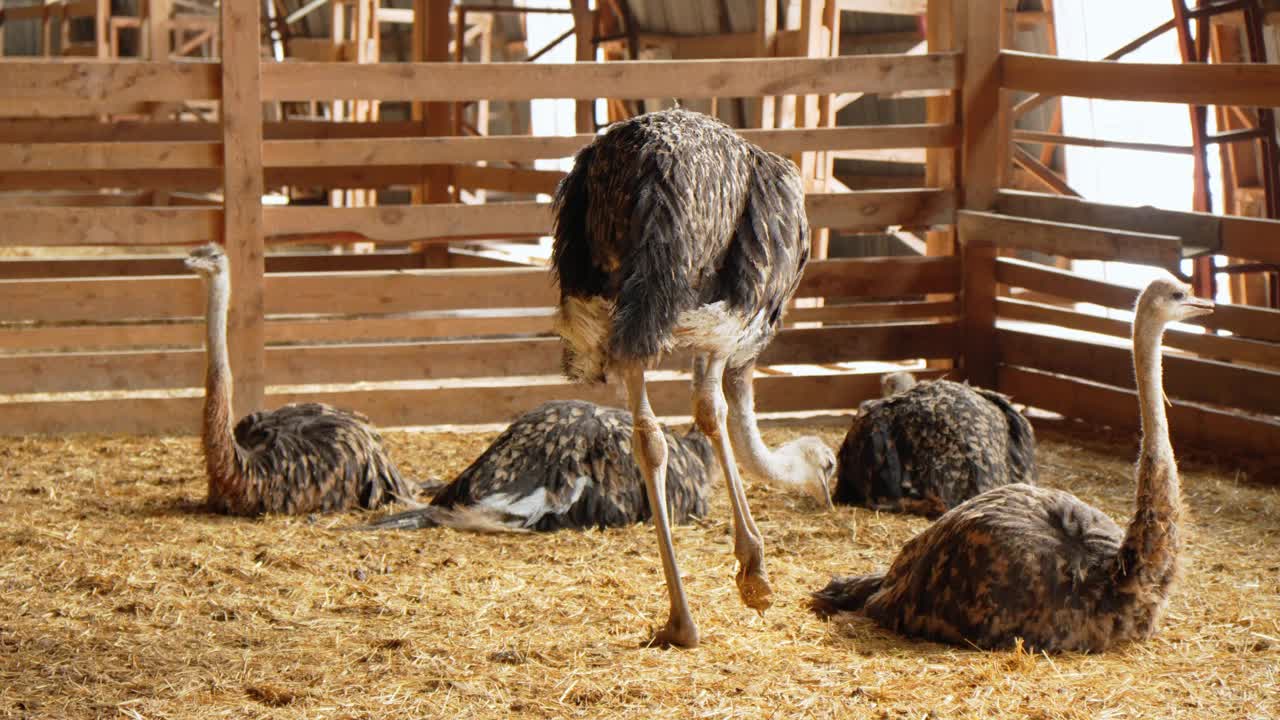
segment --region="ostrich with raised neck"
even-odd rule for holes
[[[411,500],[412,492],[383,448],[380,436],[364,416],[318,403],[288,404],[274,411],[254,412],[232,426],[232,380],[227,347],[227,316],[231,291],[227,257],[217,245],[210,244],[193,251],[184,263],[205,281],[207,292],[207,363],[202,438],[208,482],[208,505],[211,510],[236,515],[271,513],[295,514],[341,510],[356,507],[372,508],[398,500]]]
[[[561,295],[556,327],[564,342],[566,375],[578,381],[601,382],[610,370],[623,378],[635,424],[632,447],[650,498],[670,605],[667,623],[653,637],[654,644],[693,647],[700,641],[678,570],[665,503],[668,448],[646,393],[646,372],[664,353],[687,348],[695,354],[693,412],[697,426],[710,439],[729,486],[739,593],[745,605],[761,612],[772,603],[761,534],[752,518],[734,456],[740,454],[748,470],[772,483],[805,491],[829,507],[829,483],[835,467],[835,453],[818,438],[803,438],[772,451],[761,441],[753,409],[752,378],[755,359],[780,328],[783,309],[798,287],[810,248],[801,177],[791,162],[748,143],[722,123],[701,114],[675,109],[642,115],[614,125],[577,154],[573,168],[556,192],[553,265]]]
[[[1027,646],[1044,651],[1102,651],[1122,642],[1146,639],[1154,633],[1178,575],[1182,505],[1178,473],[1170,440],[1162,385],[1161,342],[1166,324],[1213,312],[1213,303],[1194,297],[1187,286],[1169,277],[1152,281],[1139,297],[1133,324],[1133,355],[1142,428],[1141,451],[1136,466],[1136,511],[1126,531],[1100,511],[1064,491],[1016,483],[992,489],[952,509],[905,545],[887,573],[836,579],[814,595],[813,608],[821,615],[843,610],[860,610],[883,626],[906,635],[983,648],[1010,647],[1020,638]]]

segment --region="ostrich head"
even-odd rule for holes
[[[187,268],[205,278],[210,278],[227,273],[229,265],[225,253],[218,245],[210,243],[192,251],[183,263]]]
[[[1212,301],[1195,297],[1190,287],[1170,277],[1153,280],[1139,296],[1136,309],[1136,316],[1148,317],[1157,321],[1158,326],[1212,313],[1215,305]]]
[[[881,385],[882,397],[889,397],[901,392],[905,391],[915,386],[917,382],[913,374],[906,371],[900,371],[884,375],[881,379]]]
[[[834,508],[831,496],[831,485],[836,469],[836,457],[834,451],[818,437],[806,436],[787,442],[779,447],[774,456],[782,463],[782,470],[791,480],[790,484],[806,492],[818,502],[820,506],[830,509]]]

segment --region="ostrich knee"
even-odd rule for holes
[[[720,437],[727,423],[728,413],[728,406],[722,393],[715,391],[715,387],[709,384],[702,384],[695,390],[694,411],[694,419],[697,426],[703,434],[712,439]]]
[[[665,473],[660,472],[665,466],[667,460],[668,450],[664,433],[655,416],[649,413],[642,413],[634,419],[633,444],[636,458],[642,468],[647,472],[657,473],[657,481],[665,486]]]

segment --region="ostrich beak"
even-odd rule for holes
[[[1215,308],[1214,302],[1210,300],[1196,297],[1190,297],[1181,304],[1188,309],[1188,317],[1193,317],[1211,314]]]

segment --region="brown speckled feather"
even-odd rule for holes
[[[892,396],[863,403],[853,421],[838,454],[838,480],[833,501],[888,510],[905,511],[935,517],[986,490],[1016,482],[1034,484],[1036,476],[1034,432],[1026,419],[1001,394],[950,381],[940,380],[920,384]]]
[[[496,521],[517,529],[550,531],[568,528],[617,527],[651,520],[651,512],[642,477],[631,451],[633,424],[630,412],[579,401],[557,401],[544,404],[515,420],[472,464],[433,498],[430,507],[398,513],[368,526],[374,528],[414,529],[442,524],[439,509],[477,508],[493,515]],[[682,436],[666,430],[669,458],[667,481],[668,508],[677,524],[706,514],[709,496],[719,473],[709,440],[695,428]],[[465,526],[474,516],[465,515]]]

